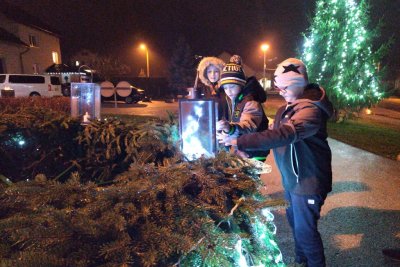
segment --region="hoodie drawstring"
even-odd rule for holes
[[[298,172],[299,168],[297,154],[294,144],[293,143],[289,146],[291,146],[290,153],[291,151],[290,155],[291,159],[291,164],[294,175],[295,173],[297,183],[299,183],[299,174],[297,173]],[[296,168],[295,170],[293,159],[293,154],[296,162]],[[297,171],[296,173],[296,169]]]

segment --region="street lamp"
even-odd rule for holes
[[[261,45],[261,49],[263,52],[263,79],[265,83],[266,75],[266,52],[269,48],[269,45],[267,44],[263,44]]]
[[[140,49],[145,50],[146,54],[147,71],[147,78],[151,77],[150,76],[149,65],[149,56],[148,49],[146,45],[142,43],[140,46]]]

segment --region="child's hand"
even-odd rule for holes
[[[228,133],[230,129],[230,125],[228,121],[224,120],[221,120],[216,123],[216,130],[218,131],[222,131],[226,133]]]
[[[229,135],[227,134],[220,130],[221,131],[217,131],[216,135],[216,139],[217,139],[219,143],[223,143],[222,140],[223,140]]]
[[[237,136],[234,136],[222,133],[221,135],[220,133],[220,139],[218,139],[219,143],[224,144],[224,146],[237,146]]]

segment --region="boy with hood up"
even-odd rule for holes
[[[279,64],[275,72],[275,86],[288,104],[278,109],[272,129],[257,133],[246,134],[236,139],[229,140],[229,144],[236,146],[241,151],[249,152],[255,149],[273,149],[274,157],[282,177],[282,181],[285,191],[285,197],[289,203],[286,213],[288,221],[293,231],[296,257],[296,266],[326,266],[323,245],[317,226],[321,208],[327,195],[332,189],[331,151],[327,141],[327,120],[333,115],[333,108],[325,93],[324,89],[315,84],[309,84],[305,64],[296,58],[289,58]]]
[[[254,76],[246,79],[242,66],[241,56],[235,55],[231,57],[230,62],[226,64],[222,72],[220,82],[226,96],[227,108],[222,120],[218,121],[216,127],[218,140],[223,144],[225,139],[234,138],[246,133],[262,131],[268,128],[268,120],[264,112],[262,105],[266,100],[266,96],[265,92],[257,80]],[[262,161],[264,161],[269,152],[268,150],[255,150],[247,154],[248,157]]]

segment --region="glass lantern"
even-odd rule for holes
[[[179,102],[179,121],[182,151],[189,160],[194,160],[202,156],[207,157],[214,157],[217,149],[216,144],[216,122],[215,101],[209,100],[181,99]]]
[[[101,98],[100,91],[100,85],[93,83],[71,83],[71,117],[81,117],[84,123],[88,123],[93,119],[100,119]]]

